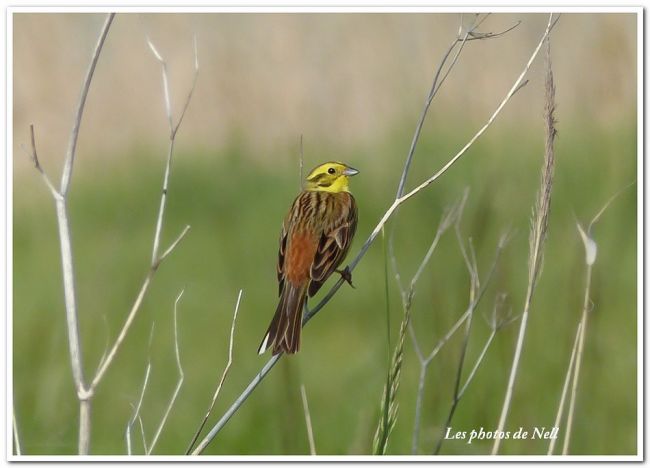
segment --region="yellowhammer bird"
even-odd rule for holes
[[[333,271],[338,272],[351,284],[349,271],[336,270],[347,254],[356,230],[357,220],[357,210],[355,200],[349,192],[348,182],[350,177],[360,172],[340,162],[328,162],[313,169],[306,178],[304,189],[296,198],[284,220],[281,232],[277,269],[280,300],[274,316],[258,350],[261,355],[271,346],[274,355],[283,352],[290,354],[299,351],[303,307],[308,296],[313,297]]]

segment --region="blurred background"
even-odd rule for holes
[[[153,365],[142,412],[146,436],[150,440],[177,381],[173,340],[173,303],[181,289],[177,333],[186,380],[154,454],[183,454],[207,407],[226,360],[231,319],[239,288],[244,289],[234,342],[234,362],[211,421],[216,420],[268,359],[255,353],[277,303],[277,238],[282,218],[299,189],[299,135],[303,135],[305,170],[327,160],[341,160],[362,171],[351,183],[361,215],[351,255],[355,255],[393,199],[414,130],[437,65],[462,24],[470,23],[470,15],[450,14],[117,14],[93,78],[83,119],[69,200],[80,326],[86,376],[93,373],[107,345],[114,341],[147,272],[168,143],[160,67],[145,43],[147,33],[168,61],[174,115],[178,116],[192,81],[193,35],[197,38],[200,71],[196,88],[177,139],[162,241],[167,246],[188,223],[192,231],[160,268],[126,342],[98,390],[93,404],[91,454],[125,454],[124,432],[139,395],[148,358]],[[524,350],[507,429],[552,427],[581,309],[585,280],[584,251],[575,222],[587,223],[614,193],[637,178],[637,17],[633,14],[563,14],[552,34],[552,55],[557,91],[556,172],[544,266],[533,301]],[[24,454],[75,454],[78,410],[69,363],[56,221],[51,197],[21,146],[29,147],[29,124],[34,123],[40,162],[53,180],[58,180],[82,80],[104,17],[100,14],[19,14],[13,14],[13,385],[15,411]],[[207,450],[208,454],[309,454],[299,388],[305,385],[318,454],[369,454],[379,415],[379,404],[387,370],[385,258],[380,237],[354,272],[355,289],[345,286],[304,331],[301,352],[279,363]],[[403,281],[411,279],[430,244],[443,211],[470,189],[460,232],[473,243],[481,275],[488,273],[500,234],[509,229],[512,236],[476,315],[468,348],[466,376],[490,332],[482,316],[491,312],[496,295],[507,292],[506,308],[521,314],[526,290],[529,220],[538,187],[543,151],[543,62],[541,54],[530,69],[529,82],[510,102],[491,128],[448,173],[404,206],[394,220],[395,253]],[[623,191],[593,230],[599,253],[593,272],[590,314],[571,447],[572,454],[635,454],[637,447],[637,185]],[[479,30],[497,32],[522,23],[503,37],[468,43],[431,107],[406,186],[411,188],[441,167],[482,126],[514,82],[545,29],[547,14],[491,14]],[[446,233],[417,286],[412,317],[420,345],[428,351],[447,331],[468,305],[469,278],[453,231]],[[451,421],[454,430],[495,429],[501,409],[519,321],[500,331]],[[418,453],[432,453],[450,407],[463,334],[451,339],[430,365],[425,388]],[[408,336],[400,387],[398,420],[389,443],[389,454],[410,454],[419,366]],[[388,272],[391,343],[398,334],[403,311],[392,271]],[[440,454],[487,455],[493,442],[446,441]],[[547,440],[504,442],[503,454],[546,454]]]

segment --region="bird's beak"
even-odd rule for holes
[[[348,166],[343,172],[344,175],[349,176],[353,176],[359,173],[359,171],[358,170]]]

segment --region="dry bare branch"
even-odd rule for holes
[[[462,215],[469,190],[466,188],[460,201],[450,208],[446,209],[438,226],[433,241],[419,266],[410,283],[410,287],[408,292],[404,291],[401,286],[394,254],[391,256],[397,282],[402,294],[403,304],[403,308],[410,308],[415,291],[415,287],[420,276],[438,244],[440,238],[449,227],[453,224],[457,224]],[[416,455],[419,437],[422,405],[426,375],[429,364],[433,358],[425,358],[421,350],[413,325],[412,318],[408,323],[411,340],[417,355],[420,368],[416,399],[414,423],[412,435],[412,444],[411,453]]]
[[[75,294],[75,287],[69,224],[66,201],[72,176],[81,121],[92,78],[102,49],[115,14],[110,12],[107,16],[97,42],[83,83],[67,148],[62,172],[60,189],[56,189],[40,164],[37,152],[33,124],[30,128],[31,145],[32,149],[31,158],[55,200],[60,242],[68,339],[73,377],[80,405],[79,418],[79,454],[88,454],[90,439],[91,419],[91,401],[97,386],[112,362],[126,335],[151,281],[153,274],[160,263],[173,250],[188,231],[189,225],[161,256],[157,255],[164,210],[164,202],[166,198],[174,139],[184,116],[195,87],[198,68],[196,37],[194,39],[194,79],[176,127],[172,125],[171,116],[169,90],[165,69],[163,73],[165,96],[170,123],[171,142],[165,174],[161,204],[157,222],[151,267],[135,302],[113,346],[103,354],[91,383],[87,386],[84,379]],[[154,50],[154,54],[159,58],[159,54]]]
[[[443,426],[443,431],[449,426],[458,404],[460,398],[459,394],[463,368],[469,343],[469,338],[474,314],[477,304],[477,298],[480,293],[480,281],[476,261],[470,237],[469,243],[472,253],[468,256],[460,231],[460,217],[455,222],[455,232],[459,247],[467,269],[470,279],[469,300],[469,304],[468,308],[469,314],[465,322],[465,332],[461,349],[459,361],[457,368],[454,389],[453,399],[446,423]],[[437,454],[445,437],[440,437],[434,453]]]
[[[481,20],[477,14],[473,21],[463,35],[462,15],[457,35],[451,43],[439,64],[435,73],[432,84],[416,127],[398,186],[396,198],[400,198],[404,192],[406,180],[423,125],[432,102],[444,82],[454,67],[465,45],[469,40],[476,39],[487,39],[500,36],[508,32],[517,27],[519,23],[505,31],[492,34],[488,33],[478,37],[472,37],[476,30],[489,15],[489,12]],[[441,79],[441,74],[449,58],[451,53],[457,46],[459,47]]]
[[[146,40],[156,59],[161,65],[166,114],[168,118],[170,136],[170,140],[166,165],[165,169],[161,199],[155,231],[153,243],[151,264],[155,264],[158,259],[159,246],[168,190],[170,173],[176,134],[181,124],[195,88],[199,70],[198,65],[198,54],[195,35],[194,40],[194,70],[193,81],[184,104],[183,109],[176,125],[174,125],[171,107],[171,100],[169,88],[169,83],[167,71],[167,63],[147,35]]]
[[[451,422],[460,401],[469,386],[473,380],[489,349],[497,333],[504,327],[514,320],[508,316],[501,318],[498,313],[503,304],[504,294],[497,295],[493,309],[493,316],[488,323],[491,329],[490,334],[477,358],[462,387],[460,385],[460,378],[462,371],[463,363],[468,341],[467,334],[463,344],[457,375],[457,379],[452,404],[446,421],[442,428],[442,433],[439,438],[433,453],[436,455],[439,454],[441,447],[445,439],[444,435],[447,428],[451,426]],[[466,326],[469,334],[469,324],[472,316],[470,315]]]
[[[43,178],[55,201],[60,247],[68,342],[73,378],[79,403],[79,425],[78,454],[87,455],[89,451],[91,425],[90,416],[90,401],[92,397],[92,391],[87,389],[83,372],[83,364],[79,333],[71,239],[69,218],[67,208],[67,197],[73,170],[73,165],[76,153],[76,146],[85,103],[99,57],[115,14],[111,13],[107,15],[97,41],[82,85],[80,98],[77,106],[63,166],[60,189],[56,189],[40,165],[37,153],[33,125],[30,126],[30,137],[32,149],[32,161]]]
[[[174,127],[171,111],[171,101],[168,82],[166,63],[153,44],[147,36],[147,42],[157,60],[161,63],[163,80],[163,87],[166,110],[170,128],[170,140],[162,188],[161,199],[156,224],[153,242],[151,264],[139,292],[115,341],[105,359],[101,362],[96,371],[90,386],[90,392],[94,391],[108,370],[128,333],[151,283],[157,269],[162,261],[173,251],[188,232],[191,226],[186,226],[173,243],[159,256],[159,250],[162,227],[166,205],[174,146],[175,142],[175,137],[191,98],[195,87],[198,74],[198,59],[195,37],[194,44],[194,78],[183,107],[182,114]]]

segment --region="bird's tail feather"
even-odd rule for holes
[[[290,354],[296,353],[299,349],[302,321],[302,313],[306,298],[307,286],[301,286],[295,287],[288,282],[284,288],[278,305],[275,314],[258,350],[258,354],[263,354],[268,348],[272,346],[274,355],[283,352]]]

